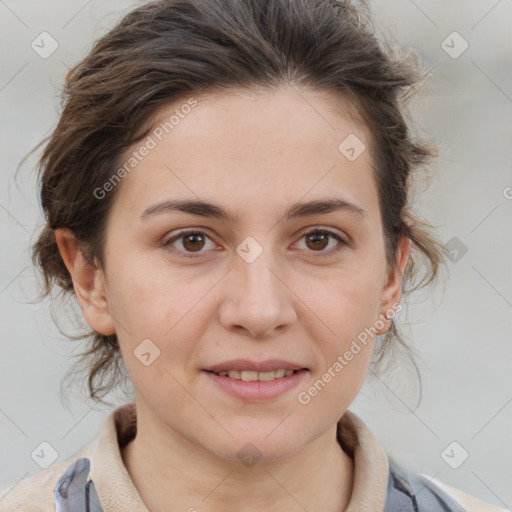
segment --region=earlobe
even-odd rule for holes
[[[110,312],[105,277],[102,269],[88,262],[80,249],[74,236],[70,230],[59,228],[55,232],[56,241],[62,258],[71,276],[76,296],[86,321],[92,329],[104,335],[110,335],[115,334],[115,327]]]

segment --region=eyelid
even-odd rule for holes
[[[299,231],[299,235],[302,236],[309,233],[319,231],[326,232],[336,236],[343,240],[344,243],[349,244],[349,240],[348,236],[340,232],[336,229],[328,226],[316,225],[311,225],[313,226],[308,226],[304,228]]]

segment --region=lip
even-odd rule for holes
[[[248,401],[263,401],[273,399],[287,392],[296,387],[308,372],[307,369],[302,368],[292,375],[268,381],[244,381],[230,378],[226,376],[220,376],[211,371],[205,370],[201,371],[222,390],[227,393],[238,398]],[[284,369],[282,366],[276,369]],[[225,370],[215,370],[219,372]]]
[[[273,371],[281,369],[288,370],[297,370],[308,369],[303,365],[302,365],[288,361],[277,359],[271,359],[260,362],[257,362],[244,359],[234,359],[219,363],[204,369],[204,370],[212,372],[231,371],[251,371],[264,372]]]

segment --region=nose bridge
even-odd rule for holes
[[[236,278],[240,280],[243,284],[240,290],[241,294],[240,299],[258,309],[260,314],[266,310],[271,311],[275,311],[283,300],[286,300],[283,295],[282,284],[276,275],[278,273],[275,255],[271,249],[266,249],[253,261],[247,261],[242,258],[237,262],[236,269]]]
[[[277,300],[282,292],[279,288],[283,285],[275,275],[280,273],[277,269],[275,254],[274,256],[271,250],[267,250],[259,256],[255,261],[248,263],[244,261],[239,263],[241,276],[246,281],[246,289],[247,295],[255,299],[262,297],[268,300]]]
[[[235,264],[235,269],[239,278],[245,280],[247,285],[251,287],[251,294],[254,287],[257,289],[259,284],[262,293],[279,293],[279,290],[275,289],[277,278],[275,274],[279,263],[276,252],[273,248],[273,236],[268,233],[258,236],[258,241],[252,236],[248,236],[237,246],[236,251],[238,258]]]

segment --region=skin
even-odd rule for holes
[[[345,511],[353,483],[353,462],[336,441],[336,424],[360,390],[370,363],[374,338],[305,406],[296,399],[299,392],[308,389],[349,347],[358,334],[370,327],[401,300],[401,276],[409,254],[409,239],[401,239],[396,254],[396,268],[387,265],[377,191],[372,172],[372,150],[368,129],[342,113],[334,111],[325,94],[289,87],[271,91],[235,91],[197,96],[198,105],[122,180],[107,222],[104,269],[86,264],[70,232],[59,228],[56,234],[61,254],[70,272],[85,319],[92,328],[104,334],[117,333],[123,359],[134,386],[138,427],[137,437],[122,450],[125,465],[147,508],[158,512],[171,502],[176,510],[224,511],[283,510]],[[274,399],[255,403],[230,396],[213,384],[201,369],[232,358],[291,360],[309,369],[298,387]],[[174,211],[139,217],[148,207],[169,199],[209,200],[240,216],[236,223]],[[284,218],[285,209],[296,202],[338,197],[363,208],[365,217],[343,210],[292,219]],[[337,148],[350,133],[363,141],[367,149],[352,163]],[[160,350],[160,356],[146,367],[133,353],[143,339],[150,339]],[[306,233],[323,228],[334,231],[349,244],[334,252],[339,243],[334,237],[324,246],[307,239]],[[250,235],[263,249],[263,253],[249,264],[235,250]],[[236,453],[250,441],[261,452],[261,459],[251,468],[241,463]],[[170,247],[163,245],[183,228],[194,228],[208,236],[185,246],[186,238],[176,238]],[[159,112],[160,119],[168,119],[176,107],[175,103]],[[383,334],[391,327],[389,319],[379,324],[378,334]]]

